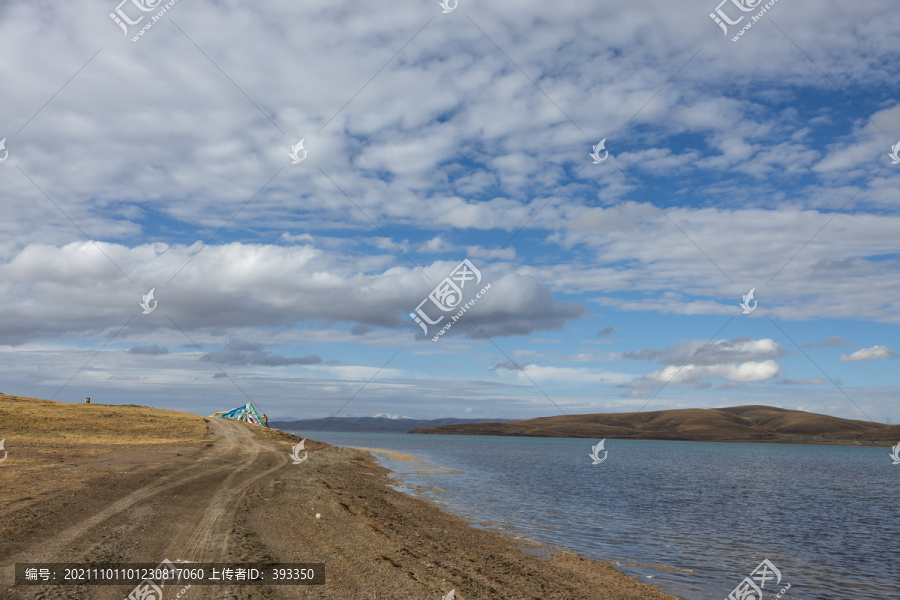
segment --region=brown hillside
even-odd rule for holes
[[[409,433],[512,436],[679,440],[690,441],[833,443],[875,443],[881,445],[893,445],[900,437],[900,425],[891,426],[868,421],[844,419],[825,415],[765,406],[752,405],[717,409],[683,409],[646,412],[575,415],[546,417],[503,423],[465,424],[415,429]]]

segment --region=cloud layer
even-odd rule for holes
[[[900,320],[898,169],[887,154],[900,138],[894,2],[779,2],[764,21],[733,44],[708,17],[715,5],[707,1],[626,3],[464,2],[445,15],[434,1],[365,6],[349,3],[272,1],[263,7],[229,0],[179,2],[135,43],[108,16],[115,2],[79,0],[48,8],[39,2],[0,5],[3,57],[4,104],[0,127],[9,155],[0,165],[0,303],[1,374],[21,391],[46,396],[101,382],[121,397],[151,397],[151,382],[183,405],[204,402],[204,382],[263,393],[285,411],[294,410],[293,386],[305,386],[309,405],[326,413],[365,384],[375,411],[428,416],[441,397],[451,413],[481,406],[491,416],[521,416],[604,407],[627,408],[665,386],[675,395],[656,399],[666,406],[725,402],[794,403],[784,390],[852,380],[867,398],[888,398],[895,389],[886,363]],[[464,257],[477,264],[492,289],[437,344],[408,316]],[[759,307],[742,316],[736,302],[753,287]],[[159,307],[145,316],[137,303],[152,287]],[[588,152],[604,138],[609,159],[595,166]],[[287,152],[302,138],[309,155],[294,165]]]

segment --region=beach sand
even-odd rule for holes
[[[180,597],[185,600],[206,599],[295,598],[357,600],[378,599],[440,599],[453,588],[457,599],[575,600],[660,599],[671,597],[610,567],[570,553],[551,551],[547,560],[521,550],[523,542],[496,532],[476,528],[426,502],[390,488],[391,481],[369,452],[306,440],[308,459],[293,465],[288,452],[299,439],[288,434],[238,422],[137,407],[65,404],[4,396],[0,398],[0,437],[6,437],[7,460],[0,465],[0,597],[12,599],[123,599],[134,586],[12,586],[15,562],[159,562],[163,560],[203,562],[292,562],[325,563],[326,584],[312,586],[193,586]],[[150,422],[133,418],[136,410],[151,415]],[[167,589],[165,600],[177,593]]]

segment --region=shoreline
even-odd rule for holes
[[[457,600],[675,600],[654,587],[603,563],[493,530],[480,528],[428,501],[391,487],[390,472],[370,452],[307,440],[308,461],[292,465],[290,449],[300,438],[280,431],[233,421],[139,407],[80,405],[7,397],[17,409],[4,432],[10,457],[0,467],[4,498],[0,509],[0,595],[5,599],[54,599],[121,600],[133,587],[115,585],[13,586],[13,565],[24,562],[63,563],[232,562],[325,563],[325,585],[285,586],[193,585],[189,600],[222,599],[251,600],[270,599],[363,600],[377,598],[439,600],[454,589]]]
[[[301,535],[325,552],[309,558],[310,562],[325,562],[329,580],[339,568],[343,579],[342,591],[333,596],[319,590],[310,598],[371,598],[374,591],[385,598],[433,598],[437,600],[454,588],[459,600],[506,598],[545,600],[597,599],[622,600],[628,599],[675,600],[658,589],[616,569],[612,565],[490,529],[482,529],[424,499],[392,488],[391,470],[379,464],[370,451],[322,444],[318,454],[317,484],[304,479],[301,469],[287,470],[267,504],[266,517],[257,511],[248,510],[245,526],[262,538],[279,537],[273,522],[290,523],[293,532]],[[317,511],[321,519],[295,517],[293,498],[313,498],[307,514]]]
[[[446,467],[414,453],[378,448],[352,446],[348,448],[376,454],[376,465],[387,470],[389,478],[396,483],[388,484],[394,489],[412,498],[424,501],[442,513],[458,517],[470,527],[499,534],[515,544],[521,552],[548,562],[556,555],[567,554],[576,556],[583,560],[611,566],[617,572],[637,582],[646,583],[643,578],[653,579],[661,571],[672,571],[689,572],[672,566],[657,564],[635,564],[613,559],[594,558],[578,551],[534,538],[531,531],[500,519],[480,517],[476,509],[440,499],[441,494],[451,492],[437,484],[417,484],[402,480],[407,475],[451,474],[464,472],[454,468]],[[422,467],[400,473],[391,467],[394,462],[408,463]],[[663,594],[669,594],[655,585],[650,586]],[[431,492],[431,496],[423,494],[422,489]],[[647,572],[654,574],[647,576]]]

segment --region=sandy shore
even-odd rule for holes
[[[132,587],[114,586],[11,586],[15,562],[159,562],[163,559],[204,562],[325,562],[327,584],[312,586],[194,586],[183,595],[184,600],[273,598],[347,599],[440,599],[453,588],[459,600],[492,599],[541,600],[662,599],[671,597],[606,565],[567,553],[553,553],[548,561],[520,550],[521,542],[496,532],[480,530],[424,501],[391,489],[388,474],[368,452],[307,441],[308,459],[300,465],[292,464],[287,452],[297,439],[287,434],[222,419],[206,419],[207,441],[116,447],[93,443],[87,452],[76,443],[57,444],[49,451],[38,442],[5,430],[12,459],[0,465],[3,501],[0,505],[0,597],[12,599],[96,598],[122,600]]]

